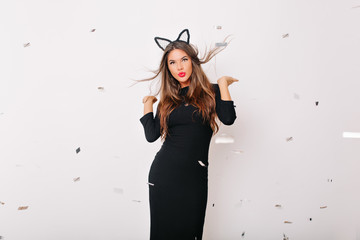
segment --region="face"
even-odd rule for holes
[[[168,67],[173,77],[180,83],[181,87],[185,87],[190,85],[190,77],[192,73],[192,64],[191,59],[186,52],[180,49],[174,49],[169,53],[168,58]]]

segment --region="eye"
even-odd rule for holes
[[[172,61],[169,62],[170,65],[175,63]]]
[[[187,58],[183,58],[183,61],[188,61],[188,59]]]

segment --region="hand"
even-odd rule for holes
[[[220,78],[217,81],[219,85],[225,84],[224,85],[228,86],[235,82],[236,82],[240,81],[236,79],[229,76],[224,76]]]
[[[147,102],[151,102],[149,103],[154,104],[157,100],[158,99],[154,96],[146,96],[144,97],[142,102],[145,104]]]

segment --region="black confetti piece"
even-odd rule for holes
[[[80,151],[80,147],[76,149],[76,150],[77,155]]]
[[[74,178],[73,181],[76,182],[80,181],[80,177],[76,177],[78,178]]]
[[[27,47],[31,46],[30,45],[30,43],[26,43],[22,46]]]
[[[213,204],[213,208],[215,205],[216,204]]]
[[[293,137],[290,137],[285,140],[288,141],[288,142],[293,140]]]
[[[319,102],[317,100],[315,103],[317,107],[319,103]]]
[[[289,34],[287,33],[285,34],[283,34],[282,37],[285,38],[289,37]]]
[[[312,221],[312,218],[309,218],[310,221]]]
[[[241,236],[244,237],[245,236],[245,232],[243,232]]]
[[[96,30],[97,29],[92,29],[91,32],[95,32]]]

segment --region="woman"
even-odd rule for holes
[[[189,43],[189,32],[186,28],[180,34],[176,41],[171,41],[160,37],[154,38],[157,44],[164,52],[159,68],[154,77],[146,80],[151,80],[161,75],[160,99],[155,117],[153,113],[153,104],[158,100],[153,96],[147,96],[143,98],[144,108],[144,115],[139,119],[144,128],[146,140],[154,143],[160,136],[164,141],[151,166],[149,174],[149,193],[151,220],[150,240],[187,240],[202,239],[204,221],[207,201],[208,181],[208,153],[210,141],[213,133],[218,131],[218,125],[215,120],[217,116],[223,124],[232,125],[236,118],[235,108],[227,86],[239,80],[229,77],[223,77],[218,80],[218,84],[211,84],[202,69],[201,64],[206,63],[223,49],[218,48],[212,49],[203,60],[199,59],[197,49]]]

